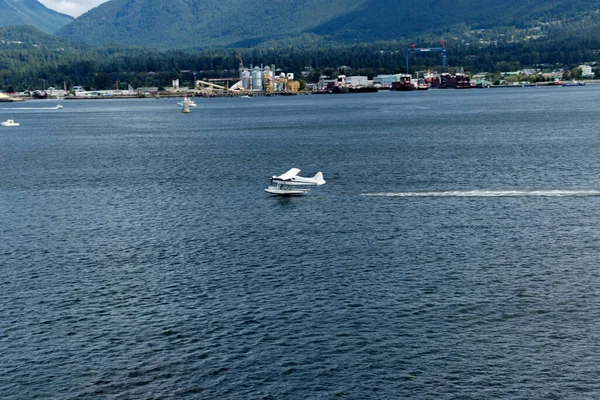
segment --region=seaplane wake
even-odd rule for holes
[[[361,196],[382,197],[591,197],[600,196],[600,190],[573,190],[553,189],[551,190],[459,190],[437,191],[418,191],[396,192],[386,192],[362,193]]]
[[[63,106],[61,105],[56,105],[58,106],[48,107],[21,107],[5,108],[1,108],[4,110],[55,110],[63,108]]]

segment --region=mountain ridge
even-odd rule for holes
[[[59,30],[56,34],[70,40],[96,45],[113,42],[131,45],[153,47],[161,50],[176,49],[206,49],[222,47],[253,46],[279,38],[290,39],[313,36],[343,43],[357,43],[370,41],[403,39],[418,35],[429,34],[441,36],[445,33],[464,26],[474,29],[486,29],[500,27],[524,28],[542,22],[567,18],[577,13],[597,13],[598,5],[594,0],[556,0],[550,3],[544,0],[510,0],[500,3],[496,0],[479,0],[475,6],[472,0],[345,0],[336,1],[298,0],[289,1],[257,0],[171,0],[167,2],[160,0],[111,0],[87,12]]]
[[[277,4],[285,2],[261,0],[171,0],[166,4],[161,0],[112,0],[97,7],[82,15],[72,23],[62,28],[57,34],[70,40],[94,44],[114,42],[135,45],[154,47],[164,50],[186,48],[205,48],[226,47],[242,40],[260,39],[272,35],[297,35],[317,24],[313,21],[324,22],[342,12],[345,7],[358,5],[365,0],[345,0],[343,7],[334,5],[326,10],[321,9],[319,0],[300,0],[281,6],[287,12],[278,12]],[[260,13],[244,12],[239,10],[251,9],[268,10]]]
[[[30,25],[35,27],[46,33],[54,33],[60,28],[74,20],[73,17],[55,11],[48,8],[36,0],[0,0],[0,27],[4,27],[20,25]]]

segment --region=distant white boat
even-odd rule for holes
[[[568,82],[564,82],[563,81],[562,86],[585,86],[585,82],[575,81],[577,80],[573,80]]]
[[[7,119],[9,120],[0,123],[0,125],[9,127],[16,126],[20,126],[20,123],[18,123],[11,119]]]
[[[184,100],[176,104],[180,105],[179,106],[183,107],[187,106],[188,107],[196,107],[196,103],[192,100],[190,99],[186,96],[184,96]]]

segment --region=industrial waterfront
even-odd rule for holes
[[[485,73],[467,74],[459,68],[451,73],[446,70],[446,48],[418,48],[411,46],[406,53],[406,73],[382,74],[372,77],[340,73],[334,76],[320,76],[317,82],[305,82],[302,78],[298,80],[294,73],[282,71],[274,65],[245,67],[243,61],[239,56],[239,76],[226,78],[196,79],[195,72],[191,87],[180,85],[180,79],[173,79],[169,87],[145,87],[133,88],[130,84],[123,90],[119,82],[115,82],[115,89],[98,90],[77,85],[68,88],[65,81],[61,90],[53,87],[6,95],[0,92],[0,102],[19,101],[26,99],[69,99],[143,98],[150,97],[156,98],[187,97],[234,97],[257,96],[281,96],[305,94],[336,94],[377,92],[381,90],[402,91],[418,91],[434,89],[512,88],[516,87],[565,86],[584,86],[588,83],[595,83],[592,67],[588,65],[581,65],[577,68],[578,78],[566,78],[572,74],[561,69],[544,73],[539,70],[532,69],[500,74],[494,82],[490,81],[492,74]],[[415,71],[409,74],[409,55],[415,53],[437,53],[442,53],[442,73],[432,70]],[[533,81],[523,80],[529,76]]]
[[[373,87],[372,85],[355,87],[346,85],[347,89],[336,90],[337,79],[332,79],[322,88],[315,88],[308,90],[299,90],[295,92],[284,91],[270,92],[262,90],[250,91],[205,91],[191,90],[187,88],[180,88],[161,91],[155,90],[126,93],[109,91],[99,94],[95,90],[86,95],[65,94],[62,92],[49,95],[42,98],[36,98],[29,95],[14,95],[8,99],[0,100],[0,102],[8,102],[30,100],[44,100],[48,99],[67,100],[99,100],[144,98],[165,99],[172,99],[184,97],[231,98],[269,96],[267,97],[306,95],[337,94],[368,93],[375,93],[381,91],[421,91],[416,81],[413,85],[409,79],[407,84],[412,86],[407,89],[387,87]],[[556,88],[568,86],[583,86],[600,83],[596,80],[582,80],[562,82],[558,81],[532,83],[528,82],[520,82],[496,85],[489,84],[484,86],[476,84],[461,87],[458,89],[500,89],[523,88]],[[439,87],[433,87],[434,91]],[[430,89],[428,86],[425,90]]]

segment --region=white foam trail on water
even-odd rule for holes
[[[55,107],[20,107],[18,108],[3,108],[0,110],[56,110],[61,108]]]
[[[381,197],[585,197],[600,196],[600,190],[568,190],[557,189],[553,190],[465,190],[443,191],[387,192],[365,193],[361,194],[362,196]]]

